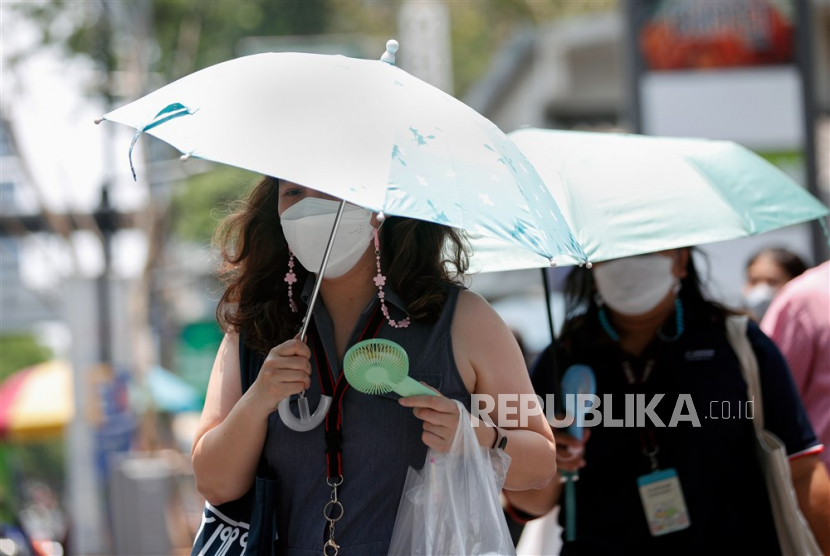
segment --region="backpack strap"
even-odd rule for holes
[[[245,342],[244,333],[240,331],[239,336],[239,353],[240,373],[242,389],[243,394],[247,391],[256,379],[264,361],[264,356],[258,352],[249,348]],[[264,446],[258,465],[257,478],[276,478],[269,468],[267,462]]]

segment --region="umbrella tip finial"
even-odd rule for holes
[[[186,162],[191,158],[192,154],[193,153],[186,153],[179,157],[182,162]]]
[[[395,54],[399,47],[399,42],[391,38],[386,44],[386,49],[385,53],[381,57],[381,61],[394,65],[396,61]]]
[[[593,265],[590,261],[586,261],[585,265],[586,267],[586,268],[590,269],[594,266]]]
[[[549,264],[551,268],[557,267],[557,263],[556,263],[553,258],[549,259]]]
[[[382,211],[380,212],[378,212],[376,218],[378,222],[378,223],[382,223],[386,218],[386,216],[384,212]]]
[[[97,125],[98,125],[104,121],[104,117],[102,115],[102,117],[94,119],[94,123]]]

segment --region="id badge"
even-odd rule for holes
[[[650,474],[641,476],[637,480],[643,507],[652,537],[663,535],[690,527],[690,521],[682,490],[676,470],[671,468],[657,471]]]

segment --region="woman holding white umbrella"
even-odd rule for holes
[[[245,202],[224,224],[219,239],[227,288],[216,313],[227,332],[212,372],[206,404],[192,454],[199,490],[214,504],[238,499],[267,472],[281,480],[276,523],[282,552],[335,554],[341,545],[353,554],[386,554],[408,466],[421,468],[428,447],[445,452],[459,419],[455,398],[469,407],[471,394],[533,393],[520,350],[509,331],[485,301],[460,286],[468,262],[462,237],[450,227],[500,239],[552,262],[586,260],[543,181],[514,144],[496,126],[464,104],[393,66],[398,43],[390,41],[381,61],[292,53],[271,53],[239,58],[196,72],[103,117],[121,123],[169,142],[190,158],[204,158],[268,175]],[[409,354],[411,375],[445,396],[414,396],[399,402],[387,396],[366,396],[348,388],[339,371],[346,347],[371,336],[395,341]],[[476,429],[481,446],[506,448],[512,459],[505,488],[537,488],[547,483],[555,471],[553,436],[540,415],[519,430]],[[193,551],[200,555],[221,538],[223,553],[240,534],[238,524],[216,528]],[[205,514],[200,536],[222,516]]]
[[[343,519],[336,523],[335,541],[348,554],[386,554],[407,469],[422,467],[427,447],[447,451],[455,431],[458,414],[453,398],[469,406],[470,394],[532,393],[520,351],[508,328],[483,299],[460,286],[467,258],[463,236],[451,228],[417,220],[387,217],[380,228],[375,213],[351,206],[346,211],[321,288],[321,302],[315,310],[316,333],[333,368],[338,368],[346,347],[380,315],[378,336],[396,341],[410,354],[410,376],[439,390],[445,397],[412,397],[399,401],[347,391],[343,399],[342,444],[342,486],[337,494],[343,505]],[[193,463],[199,489],[213,505],[238,498],[250,488],[262,449],[282,482],[278,512],[279,544],[288,553],[320,553],[327,522],[321,511],[330,494],[326,486],[325,440],[323,430],[296,432],[287,428],[274,411],[279,402],[306,389],[313,407],[321,395],[317,377],[326,372],[309,345],[292,338],[297,331],[313,278],[308,271],[319,263],[338,203],[332,198],[288,181],[265,178],[238,212],[225,221],[219,239],[224,255],[223,274],[228,284],[217,313],[227,332],[213,371],[203,416],[193,453]],[[482,447],[504,446],[513,459],[507,478],[506,489],[538,488],[546,484],[556,471],[551,431],[538,415],[524,429],[506,430],[483,426],[476,429]],[[240,351],[244,360],[263,367],[254,383],[244,395],[240,387]],[[453,248],[447,256],[445,241]]]

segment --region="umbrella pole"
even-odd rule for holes
[[[297,402],[300,418],[295,417],[290,408],[290,397],[283,398],[278,407],[280,418],[287,427],[295,431],[302,432],[310,431],[320,425],[326,417],[332,402],[332,397],[322,394],[318,406],[312,415],[307,400],[304,389],[299,395]],[[333,246],[335,237],[345,208],[346,202],[344,198],[341,202],[336,215],[335,220],[326,248],[319,272],[316,279],[299,335],[301,342],[305,340],[315,304],[318,297],[323,275],[328,263]]]
[[[335,220],[326,248],[319,272],[318,272],[313,290],[310,297],[306,314],[302,322],[302,326],[299,335],[301,341],[305,340],[313,311],[314,307],[316,303],[321,285],[323,275],[328,263],[333,246],[335,238],[346,204],[345,198],[341,202],[336,215]]]
[[[545,301],[545,305],[547,313],[551,342],[551,347],[552,353],[550,370],[553,387],[553,392],[556,397],[561,399],[561,387],[556,358],[557,351],[554,346],[556,339],[551,301],[551,291],[547,272],[548,268],[541,268],[542,280],[544,289]]]
[[[544,288],[545,304],[548,320],[551,342],[552,344],[555,340],[555,333],[553,315],[551,304],[551,292],[547,274],[548,268],[541,268],[543,286]]]

